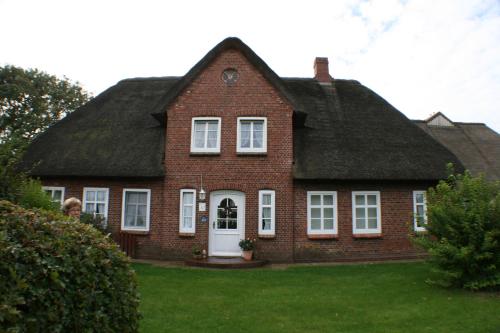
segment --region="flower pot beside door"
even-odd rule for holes
[[[244,239],[240,240],[239,245],[242,250],[242,255],[243,259],[247,261],[251,261],[252,259],[253,252],[255,245],[255,239],[251,239],[247,238],[248,239]]]

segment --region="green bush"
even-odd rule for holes
[[[462,175],[452,175],[445,181],[441,181],[436,187],[429,189],[427,199],[427,211],[428,217],[427,234],[421,235],[416,238],[416,242],[427,250],[437,276],[432,282],[448,287],[459,287],[474,290],[500,288],[500,183],[487,182],[483,177],[472,177],[467,171]]]
[[[37,210],[27,210],[6,201],[0,201],[0,332],[137,332],[139,319],[138,307],[139,303],[136,278],[127,258],[110,239],[92,227],[66,218],[59,213]]]
[[[19,190],[19,197],[16,202],[22,207],[28,209],[39,208],[56,212],[61,209],[59,204],[52,201],[51,197],[44,191],[43,192],[42,186],[40,181],[29,178],[26,178],[22,183]]]
[[[110,232],[107,226],[106,221],[104,218],[99,215],[90,213],[85,213],[85,212],[81,214],[80,218],[80,222],[92,226],[101,232],[105,234],[111,233]]]

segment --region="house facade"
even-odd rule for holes
[[[257,238],[256,257],[276,261],[339,261],[411,258],[422,255],[411,243],[409,233],[424,230],[425,216],[425,190],[446,176],[446,164],[452,162],[460,170],[462,165],[455,155],[376,94],[356,81],[332,79],[326,58],[317,58],[314,65],[314,78],[280,78],[250,48],[237,38],[228,38],[221,42],[204,57],[183,77],[168,77],[127,79],[110,88],[39,136],[28,149],[22,165],[40,179],[56,201],[75,196],[83,201],[83,210],[104,216],[114,238],[133,235],[135,242],[135,256],[139,258],[183,259],[189,256],[193,246],[205,248],[210,256],[241,256],[238,244],[242,238]]]

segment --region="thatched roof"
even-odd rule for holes
[[[165,129],[165,109],[201,71],[222,51],[230,48],[239,50],[248,59],[294,108],[294,140],[295,178],[300,179],[414,180],[433,180],[446,177],[446,162],[454,162],[460,169],[460,163],[449,151],[419,128],[377,94],[355,81],[334,80],[331,85],[321,85],[313,79],[280,78],[247,46],[236,38],[229,38],[220,43],[211,51],[182,78],[168,77],[124,80],[109,89],[52,127],[34,141],[26,154],[23,164],[24,168],[37,164],[32,170],[33,175],[44,176],[158,177],[164,175]]]
[[[465,168],[475,175],[483,173],[488,180],[500,180],[500,135],[482,123],[469,123],[453,122],[440,113],[424,121],[417,120],[414,122],[434,138],[444,145],[458,157],[463,164]],[[437,117],[442,117],[450,123],[441,122],[445,126],[438,126],[434,125]]]

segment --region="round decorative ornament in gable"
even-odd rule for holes
[[[239,78],[239,74],[236,69],[232,68],[227,68],[229,69],[225,69],[222,74],[222,80],[228,85],[234,85]]]

